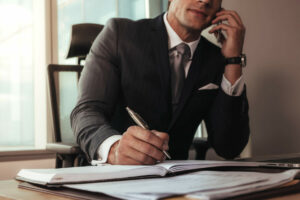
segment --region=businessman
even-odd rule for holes
[[[96,160],[113,164],[154,164],[165,159],[162,150],[167,150],[173,159],[187,159],[189,149],[192,143],[195,132],[200,122],[205,120],[208,131],[208,140],[210,144],[220,156],[231,159],[239,155],[247,143],[249,134],[248,104],[242,74],[242,68],[245,64],[245,56],[242,52],[245,32],[245,28],[241,19],[235,11],[221,9],[221,0],[169,0],[170,5],[167,13],[164,13],[156,18],[133,21],[126,19],[111,19],[93,43],[79,82],[79,95],[78,102],[71,115],[71,122],[77,141],[89,160]],[[142,116],[152,130],[146,130],[135,125],[125,109],[127,106]],[[201,32],[212,24],[216,25],[208,32],[220,36],[222,48],[217,47],[201,36]],[[219,34],[219,30],[225,32],[226,36]],[[227,23],[218,24],[222,21]]]

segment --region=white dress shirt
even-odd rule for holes
[[[163,19],[164,17],[164,21],[166,28],[168,36],[168,46],[169,50],[174,47],[180,44],[181,43],[185,43],[190,47],[191,53],[191,59],[186,65],[184,69],[185,71],[185,77],[187,77],[194,53],[198,45],[201,38],[201,36],[196,40],[188,43],[184,42],[177,34],[170,25],[167,20],[167,13],[165,13]],[[242,75],[232,86],[231,84],[225,77],[223,74],[223,78],[221,83],[221,87],[226,94],[232,96],[239,96],[242,94],[244,85],[244,81]],[[122,135],[115,135],[108,138],[102,143],[98,149],[98,161],[95,163],[106,163],[111,146],[116,142],[121,139]],[[171,51],[169,55],[171,55]]]

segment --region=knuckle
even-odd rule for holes
[[[153,136],[151,132],[147,131],[146,131],[144,135],[145,140],[147,141],[151,140]]]
[[[168,140],[169,140],[169,134],[165,133],[165,139]]]
[[[128,127],[127,131],[128,133],[132,133],[135,132],[136,128],[136,126],[132,126]]]
[[[131,132],[132,130],[132,126],[128,127],[126,132],[125,133],[125,134]]]
[[[168,143],[170,139],[169,135],[167,135],[166,140]]]
[[[159,140],[157,145],[158,145],[159,148],[163,148],[164,142],[164,140]]]
[[[162,133],[161,137],[163,141],[164,140],[169,140],[169,135],[166,133]]]
[[[126,139],[127,138],[123,137],[119,140],[119,146],[118,144],[119,148],[122,146],[123,146],[124,142]]]
[[[129,140],[130,142],[129,138],[131,138],[126,135],[123,135],[121,139],[120,140],[120,145],[123,145],[126,144]]]

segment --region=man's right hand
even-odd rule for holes
[[[163,132],[159,132],[154,130],[149,131],[137,126],[130,126],[127,130],[123,135],[121,139],[112,145],[108,157],[108,163],[112,164],[127,165],[148,165],[155,164],[164,160],[165,160],[165,156],[162,151],[164,150],[168,150],[168,144],[169,138],[168,134]]]

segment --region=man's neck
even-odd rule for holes
[[[202,31],[203,30],[196,30],[198,31],[187,29],[189,28],[185,28],[184,25],[178,23],[180,22],[174,18],[170,17],[170,15],[167,15],[167,18],[168,22],[172,28],[183,41],[187,43],[192,42],[198,39],[199,39],[200,35]]]

